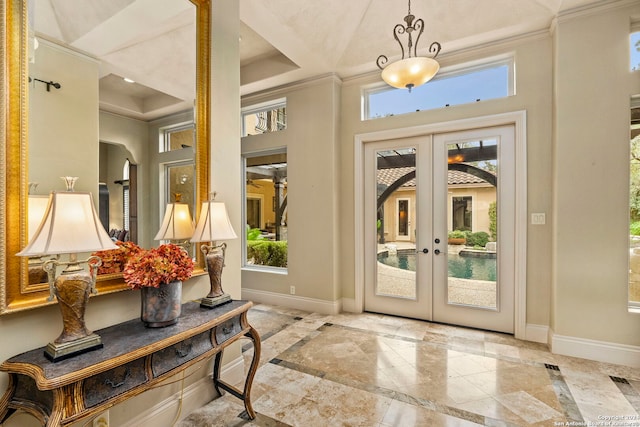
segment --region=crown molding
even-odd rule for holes
[[[563,23],[570,20],[587,16],[605,13],[609,11],[621,8],[633,6],[638,6],[638,0],[600,0],[600,1],[570,9],[558,13],[557,18],[558,23]]]
[[[336,73],[327,73],[320,75],[296,81],[289,84],[282,85],[272,88],[265,89],[260,91],[241,96],[243,106],[254,104],[257,100],[266,97],[285,97],[286,93],[297,89],[310,87],[328,82],[333,82],[339,85],[341,85],[343,81]]]

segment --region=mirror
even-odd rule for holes
[[[5,72],[0,74],[0,84],[11,89],[0,94],[6,108],[0,118],[1,127],[8,130],[0,135],[0,166],[4,172],[0,176],[0,222],[5,232],[0,234],[0,246],[6,274],[0,283],[0,314],[23,310],[47,304],[48,288],[45,283],[29,285],[27,260],[14,255],[27,243],[27,208],[29,172],[29,120],[29,91],[28,56],[29,30],[27,26],[27,0],[8,0],[4,2],[3,18],[5,22],[0,31],[0,45],[3,50],[0,64]],[[206,199],[209,192],[209,114],[210,92],[209,86],[210,72],[210,4],[208,0],[175,0],[180,1],[189,1],[196,7],[196,93],[194,110],[195,128],[195,200],[197,206]],[[119,274],[99,277],[97,285],[99,294],[111,293],[128,288]],[[96,188],[91,190],[94,194],[94,202],[98,204],[98,185],[96,181]],[[60,187],[44,188],[40,181],[40,190],[47,191]],[[197,250],[198,257],[197,266],[203,266]],[[44,87],[37,90],[47,90],[45,81]]]

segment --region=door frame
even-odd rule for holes
[[[515,338],[526,339],[526,295],[527,285],[526,278],[527,216],[527,163],[526,110],[521,110],[501,114],[456,120],[446,122],[358,134],[354,135],[354,235],[355,293],[354,310],[360,312],[364,310],[365,247],[364,242],[364,184],[364,147],[366,143],[426,135],[455,132],[487,127],[513,125],[515,134],[515,230],[515,249],[514,330]]]

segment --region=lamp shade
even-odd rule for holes
[[[439,70],[439,63],[434,59],[426,57],[411,57],[391,63],[383,69],[381,76],[384,81],[391,86],[397,88],[408,88],[417,87],[431,80]]]
[[[28,241],[31,241],[44,217],[48,203],[50,197],[43,195],[28,195]]]
[[[193,234],[194,227],[188,204],[175,202],[177,203],[169,203],[166,207],[165,213],[161,227],[154,239],[155,240],[185,240],[190,238]]]
[[[238,238],[230,222],[224,202],[218,202],[210,200],[202,203],[199,219],[194,233],[191,242],[211,242],[221,240],[226,240]]]
[[[116,245],[111,240],[101,223],[93,202],[91,193],[85,192],[52,192],[49,197],[47,207],[42,221],[26,247],[16,255],[23,256],[35,256],[40,255],[89,252],[104,250],[117,249]]]

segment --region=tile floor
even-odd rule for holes
[[[248,420],[241,401],[226,394],[187,416],[177,427],[232,426],[403,426],[640,426],[640,370],[551,354],[544,345],[517,340],[508,335],[370,313],[356,314],[323,315],[274,306],[256,305],[249,313],[250,322],[262,336],[261,362],[252,388],[252,403],[258,415],[254,421]],[[245,362],[251,361],[252,347],[248,343],[244,350]]]

